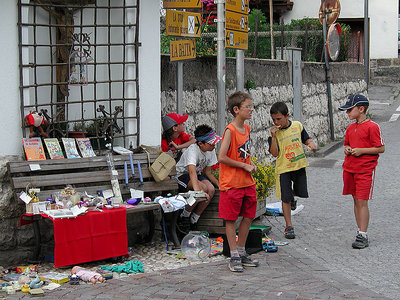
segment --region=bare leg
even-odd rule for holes
[[[238,237],[238,246],[243,247],[244,247],[248,236],[250,226],[253,220],[252,218],[243,218],[239,226],[238,232],[239,230]]]
[[[209,200],[200,202],[196,207],[195,211],[194,212],[198,215],[200,216],[209,204],[214,195],[215,191],[215,189],[211,182],[207,180],[200,181],[202,182],[200,183],[203,184],[203,191],[209,195]]]
[[[369,215],[368,200],[358,199],[356,199],[353,195],[354,203],[354,211],[357,225],[360,231],[365,232],[367,232],[369,221]]]
[[[225,219],[226,227],[226,234],[228,242],[230,249],[230,251],[234,251],[237,250],[236,237],[236,230],[235,225],[236,221],[226,220]]]
[[[284,218],[286,223],[286,227],[291,226],[292,226],[291,217],[291,206],[290,202],[287,203],[282,201],[282,207]]]

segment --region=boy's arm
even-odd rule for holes
[[[213,169],[209,166],[208,166],[204,169],[204,173],[211,182],[215,186],[219,188],[219,182],[215,177],[211,171]]]
[[[196,141],[194,137],[193,136],[189,139],[190,140],[180,145],[176,145],[176,143],[172,142],[169,144],[171,148],[171,149],[175,150],[179,150],[189,147],[190,145],[195,143]]]
[[[271,135],[271,141],[269,151],[274,157],[277,157],[279,154],[279,149],[276,137],[276,133],[280,128],[280,126],[273,126],[270,131]]]
[[[196,167],[195,165],[188,165],[188,169],[191,183],[194,191],[199,191],[201,190],[198,178],[197,176]]]
[[[305,144],[309,150],[314,151],[317,149],[317,148],[314,142],[311,138],[310,138],[306,140]]]
[[[357,157],[363,155],[367,154],[368,155],[376,155],[380,153],[384,153],[385,149],[385,146],[383,145],[378,147],[364,148],[355,148],[348,150],[351,154],[352,155]]]
[[[218,161],[221,163],[228,165],[232,167],[241,168],[251,173],[255,171],[255,169],[253,165],[234,160],[227,156],[227,153],[229,149],[231,141],[231,133],[229,129],[226,129],[222,140],[221,145],[218,156]]]

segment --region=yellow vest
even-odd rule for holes
[[[276,136],[277,142],[279,148],[279,152],[278,156],[276,160],[276,174],[280,174],[285,173],[291,171],[295,171],[308,166],[308,163],[304,152],[302,143],[301,138],[301,134],[303,127],[301,123],[297,121],[292,121],[290,126],[288,128],[279,130],[276,132]]]

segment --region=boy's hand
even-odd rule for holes
[[[208,203],[210,201],[210,197],[209,194],[204,192],[205,197],[206,197]]]
[[[168,147],[172,150],[179,150],[178,147],[175,142],[171,141],[168,146],[170,146]]]
[[[276,132],[281,128],[280,124],[279,126],[273,126],[270,130],[271,136],[274,137],[275,137]]]
[[[352,155],[352,148],[349,146],[345,146],[344,150],[344,154],[347,155]]]
[[[363,154],[362,151],[362,149],[360,148],[354,148],[350,150],[351,155],[358,157],[359,156]]]
[[[308,150],[312,151],[316,151],[317,148],[313,140],[312,140],[306,145]]]
[[[244,165],[243,169],[250,173],[251,174],[255,172],[256,171],[256,167],[254,165],[248,164],[244,164]]]

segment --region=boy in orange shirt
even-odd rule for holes
[[[256,196],[255,182],[251,174],[256,171],[256,167],[252,162],[250,158],[250,126],[244,122],[250,119],[254,110],[251,97],[248,94],[238,91],[228,97],[228,108],[234,117],[234,119],[225,129],[222,140],[218,158],[220,164],[219,183],[220,192],[219,209],[219,217],[225,220],[226,226],[226,234],[230,249],[231,258],[228,267],[233,272],[243,272],[243,266],[256,267],[259,265],[258,261],[252,259],[245,249],[245,245],[249,231],[250,226],[255,216],[257,203]],[[238,240],[236,244],[236,230],[235,223],[239,216],[243,217],[238,230]]]

